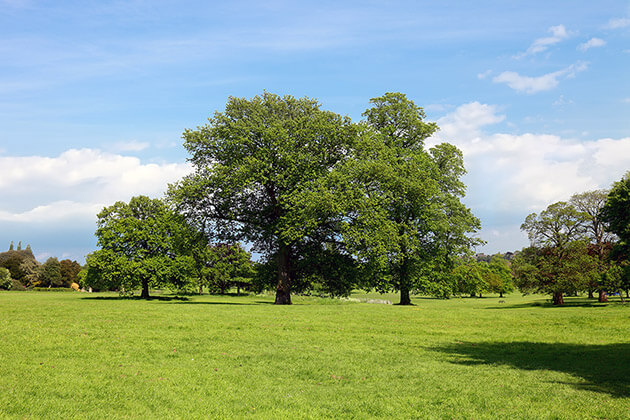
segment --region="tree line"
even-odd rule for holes
[[[218,258],[211,253],[224,252],[239,260],[243,243],[260,257],[255,270],[237,264],[254,288],[276,290],[275,304],[291,304],[291,293],[316,290],[333,295],[347,294],[356,287],[401,291],[401,304],[409,304],[412,291],[448,297],[453,292],[449,277],[460,256],[481,240],[470,236],[481,226],[479,221],[461,201],[466,189],[461,179],[464,173],[462,152],[448,142],[426,149],[423,142],[438,130],[437,124],[424,121],[425,113],[402,93],[389,93],[371,100],[363,121],[357,123],[320,107],[315,99],[280,96],[266,92],[251,99],[230,97],[223,112],[215,112],[206,125],[184,131],[184,144],[195,172],[170,186],[163,201],[136,196],[128,203],[118,202],[99,213],[96,235],[100,249],[87,257],[86,281],[142,289],[141,296],[147,298],[152,285],[171,284],[179,287],[191,276],[201,286],[217,275]]]
[[[423,143],[440,128],[433,122],[425,122],[425,113],[402,93],[390,93],[371,99],[360,123],[322,109],[315,99],[280,96],[266,92],[251,99],[229,97],[224,112],[216,112],[205,125],[183,132],[184,143],[195,171],[169,187],[163,200],[140,196],[108,206],[97,215],[96,241],[100,249],[87,256],[85,268],[76,275],[79,285],[99,290],[115,290],[128,294],[140,289],[142,298],[149,298],[150,288],[168,287],[178,291],[224,293],[233,288],[256,291],[275,290],[275,304],[291,304],[291,293],[313,293],[344,297],[356,288],[400,292],[400,304],[411,304],[411,292],[445,298],[457,295],[481,296],[485,293],[535,292],[551,294],[554,304],[562,304],[566,294],[599,292],[599,301],[607,301],[606,291],[630,290],[629,248],[630,240],[630,174],[615,184],[611,191],[598,190],[574,195],[568,202],[554,203],[541,213],[528,215],[521,228],[529,234],[531,246],[508,256],[486,256],[483,260],[472,258],[472,249],[484,241],[474,236],[481,223],[461,201],[465,194],[463,157],[460,150],[446,142],[427,149]],[[256,253],[259,261],[253,262],[250,252]]]
[[[50,257],[42,265],[37,261],[29,244],[23,250],[19,241],[16,249],[12,241],[7,252],[0,252],[0,290],[25,290],[26,288],[43,287],[49,288],[54,287],[69,287],[78,281],[78,275],[82,268],[80,264],[76,261],[65,259],[60,261],[55,257]]]

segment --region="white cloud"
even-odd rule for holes
[[[605,41],[599,38],[592,38],[588,41],[579,45],[578,48],[581,51],[586,51],[591,48],[595,48],[604,46],[606,43]]]
[[[605,25],[605,28],[610,29],[615,29],[624,28],[630,26],[630,18],[617,18],[613,19],[610,19],[607,25]]]
[[[494,83],[502,83],[506,84],[511,88],[517,91],[530,94],[553,89],[557,87],[561,78],[569,78],[574,77],[576,73],[583,71],[587,68],[587,63],[580,62],[561,70],[536,77],[524,76],[512,71],[505,71],[492,79]]]
[[[562,41],[570,37],[572,33],[567,31],[564,25],[559,25],[555,26],[551,26],[548,30],[553,36],[540,38],[535,40],[525,52],[517,54],[514,58],[522,58],[528,55],[533,55],[542,52],[546,51],[549,47]]]
[[[630,137],[615,139],[607,138],[584,141],[550,134],[535,134],[531,133],[515,134],[502,133],[488,134],[483,131],[484,127],[504,120],[504,116],[499,114],[495,106],[475,102],[463,105],[437,121],[442,130],[427,142],[428,147],[446,140],[463,150],[467,173],[465,181],[468,186],[466,202],[483,221],[482,238],[489,241],[488,248],[494,251],[513,249],[516,244],[525,245],[517,229],[511,229],[501,241],[492,234],[492,229],[503,233],[507,226],[519,226],[529,212],[539,211],[554,202],[567,199],[574,193],[608,187],[628,170],[628,157],[630,153]]]
[[[492,74],[492,70],[487,70],[484,72],[480,73],[477,75],[478,79],[482,80],[487,78],[488,77]]]
[[[95,214],[105,206],[120,200],[127,200],[135,195],[160,196],[165,190],[168,183],[172,183],[191,171],[190,165],[185,163],[143,164],[139,158],[104,152],[94,149],[71,149],[56,157],[30,156],[22,157],[0,156],[0,165],[3,169],[3,175],[0,179],[0,195],[5,198],[0,206],[0,221],[7,222],[38,223],[51,223],[62,220],[79,222],[95,220]]]

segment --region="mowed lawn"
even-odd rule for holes
[[[440,300],[416,297],[412,307],[295,297],[293,306],[274,306],[270,296],[198,296],[145,301],[119,298],[115,294],[0,292],[0,418],[284,418],[576,418],[630,418],[630,304],[603,305],[569,297],[566,308],[549,307],[545,297],[510,295],[501,304],[498,297]]]

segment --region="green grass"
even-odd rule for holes
[[[0,418],[293,418],[571,418],[627,418],[630,411],[630,305],[600,305],[584,299],[568,298],[566,308],[551,307],[542,296],[496,298],[439,300],[416,298],[412,307],[296,297],[294,306],[273,306],[271,297],[249,296],[168,298],[146,301],[118,298],[115,294],[0,292]],[[397,301],[396,296],[369,296]]]

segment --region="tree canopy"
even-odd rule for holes
[[[325,175],[346,155],[354,140],[356,129],[349,119],[321,109],[317,101],[307,98],[282,97],[266,92],[249,100],[230,96],[224,112],[216,112],[207,125],[184,132],[184,145],[190,153],[195,172],[170,189],[170,197],[180,211],[193,223],[211,232],[220,241],[232,242],[245,241],[252,244],[254,251],[262,253],[265,258],[275,261],[277,269],[276,304],[291,304],[291,284],[296,247],[310,239],[310,235],[317,235],[321,224],[306,231],[299,224],[301,207],[296,206],[299,196],[308,191],[313,181]]]
[[[179,238],[187,228],[180,218],[170,210],[163,201],[143,196],[132,197],[128,204],[120,201],[103,209],[98,215],[97,242],[101,249],[86,257],[88,269],[86,281],[101,289],[114,287],[130,290],[138,286],[142,287],[141,298],[149,298],[149,286],[156,286],[164,284],[181,282],[187,279],[187,271],[190,265],[186,255],[178,250]]]

